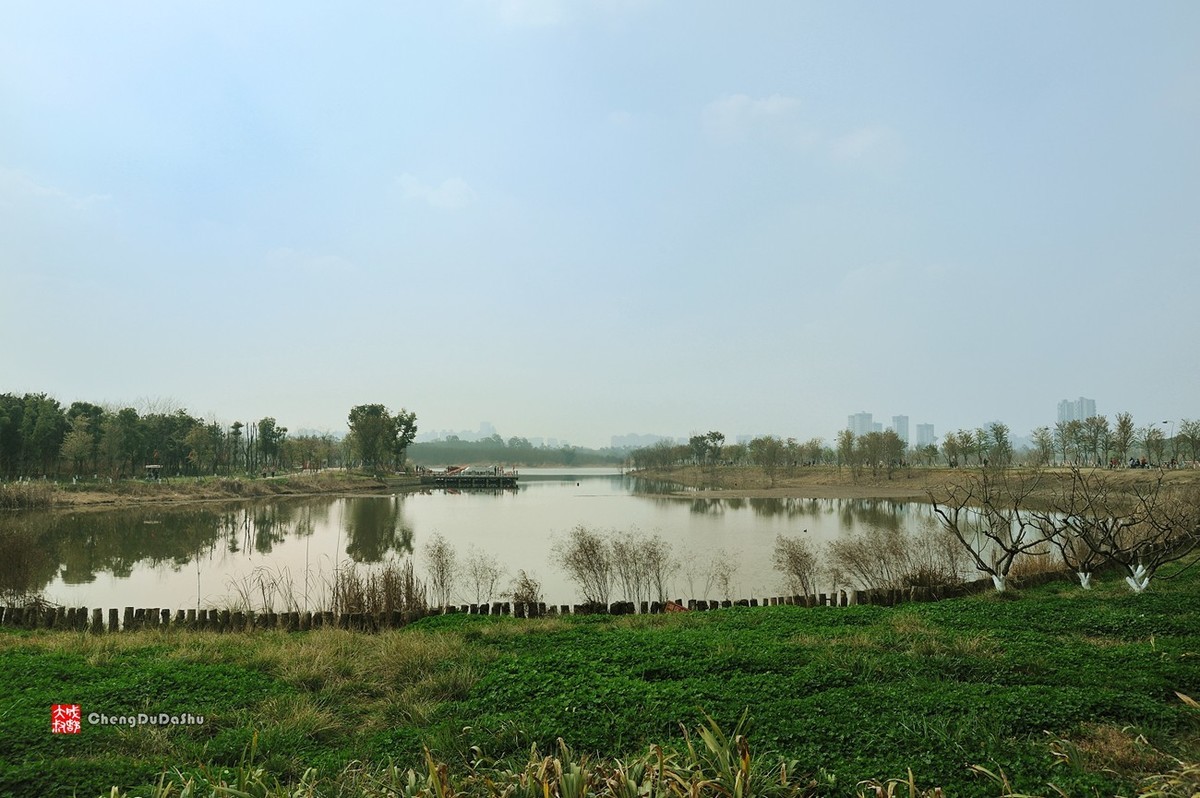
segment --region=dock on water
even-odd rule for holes
[[[427,471],[420,476],[422,484],[451,488],[516,488],[518,477],[516,469],[505,469],[499,466],[480,467],[476,466],[455,466],[442,471]]]

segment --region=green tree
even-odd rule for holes
[[[142,448],[142,435],[137,410],[127,407],[105,418],[102,427],[101,455],[108,465],[112,477],[119,477],[127,473],[132,474],[134,468],[138,466],[139,454]]]
[[[396,427],[386,407],[380,403],[355,406],[351,409],[348,419],[355,454],[365,468],[376,469],[380,468],[393,448]]]
[[[786,452],[784,443],[778,438],[773,436],[763,436],[751,440],[749,444],[749,454],[752,462],[761,467],[768,478],[770,486],[774,488],[778,469],[783,463]]]
[[[273,417],[267,417],[260,420],[257,425],[258,439],[258,447],[262,457],[262,467],[281,466],[280,457],[282,450],[282,443],[287,434],[287,428],[279,426]]]
[[[402,408],[393,416],[394,436],[392,444],[392,449],[395,465],[398,469],[403,467],[406,459],[406,453],[409,446],[415,438],[417,432],[416,417],[415,412]]]
[[[1034,446],[1034,456],[1035,464],[1041,466],[1049,465],[1053,459],[1054,455],[1055,447],[1053,435],[1048,426],[1041,426],[1032,431],[1032,435]]]
[[[91,457],[93,446],[93,437],[90,430],[91,420],[87,415],[78,415],[72,420],[70,431],[66,434],[61,449],[61,457],[71,464],[72,474],[77,476],[81,471],[86,460]]]
[[[1013,449],[1009,435],[1009,427],[999,421],[990,423],[985,436],[988,440],[989,461],[999,467],[1006,467],[1011,465],[1013,457]]]
[[[1134,445],[1136,437],[1136,430],[1132,416],[1127,412],[1123,412],[1116,415],[1116,423],[1112,441],[1113,450],[1123,465],[1127,460],[1130,451]]]

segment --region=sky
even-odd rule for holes
[[[1054,421],[1059,400],[1091,397],[1102,415],[1130,412],[1139,424],[1200,417],[1200,3],[1184,2],[656,2],[652,0],[446,0],[437,3],[7,2],[0,4],[0,392],[46,392],[63,402],[176,407],[225,423],[271,416],[290,429],[344,430],[350,407],[368,402],[416,411],[419,429],[473,429],[488,420],[502,436],[541,436],[601,447],[615,434],[766,434],[831,440],[858,410],[934,424],[937,434],[1002,420],[1018,435]]]

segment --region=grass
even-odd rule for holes
[[[1199,785],[1200,713],[1177,694],[1200,696],[1200,577],[1191,570],[1136,597],[1114,582],[1085,592],[1063,581],[999,600],[990,595],[894,608],[742,608],[667,616],[575,617],[529,620],[461,615],[430,617],[404,630],[371,635],[337,631],[232,635],[142,632],[103,636],[45,632],[0,634],[0,679],[13,687],[0,702],[0,795],[107,795],[114,784],[131,795],[149,795],[164,772],[174,794],[257,780],[260,795],[527,795],[553,781],[552,795],[663,795],[697,789],[696,795],[765,794],[736,780],[746,753],[771,784],[786,782],[793,794],[947,794],[1190,795]],[[111,711],[203,712],[205,726],[167,729],[86,727],[79,736],[48,733],[48,705],[65,702]],[[667,760],[678,780],[661,782]]]

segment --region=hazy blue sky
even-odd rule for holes
[[[487,419],[504,435],[539,435],[604,446],[613,433],[771,433],[831,439],[856,410],[935,424],[938,433],[1002,419],[1019,435],[1054,419],[1058,400],[1087,395],[1106,416],[1128,409],[1139,423],[1200,416],[1200,2],[754,3],[516,0],[421,3],[7,2],[0,5],[0,391],[48,391],[65,404],[77,399],[124,404],[163,398],[224,422],[272,415],[289,428],[343,429],[350,406],[373,401],[416,411],[420,428],[474,428]]]

